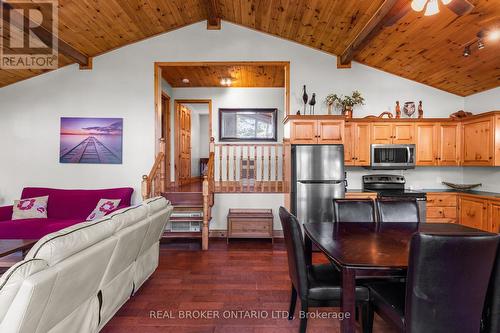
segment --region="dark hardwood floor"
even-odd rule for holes
[[[232,240],[228,246],[225,240],[211,240],[209,252],[200,252],[198,243],[176,243],[162,244],[160,252],[160,264],[157,270],[132,299],[128,301],[102,331],[106,333],[162,332],[191,333],[273,333],[298,332],[299,318],[289,321],[276,311],[288,311],[290,288],[285,247],[282,242],[271,243],[264,241]],[[340,321],[331,319],[310,319],[307,333],[339,332]],[[221,318],[187,319],[181,317],[191,311],[204,311],[213,310],[204,314],[214,316],[218,313]],[[395,332],[377,316],[375,319],[374,332]],[[243,315],[250,316],[260,315],[261,319],[226,319],[222,317]],[[340,310],[333,308],[311,308],[311,310],[332,313]],[[327,262],[320,253],[315,253],[314,262]],[[254,310],[258,313],[239,312]]]

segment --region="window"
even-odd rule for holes
[[[277,109],[219,109],[219,141],[277,141]]]

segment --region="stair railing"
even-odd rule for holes
[[[210,150],[209,159],[207,167],[207,172],[203,179],[203,184],[202,188],[203,194],[203,215],[202,238],[202,250],[208,250],[209,228],[209,223],[211,219],[211,209],[214,204],[214,192],[215,188],[214,175],[214,157],[215,155],[213,151],[213,137],[210,144]]]
[[[160,151],[157,155],[155,159],[154,163],[148,175],[143,175],[142,178],[141,191],[143,200],[145,200],[157,196],[166,191],[166,175],[165,156],[166,142],[164,138],[160,138]]]

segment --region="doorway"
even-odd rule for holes
[[[174,122],[175,180],[176,187],[188,184],[201,183],[203,177],[206,171],[209,154],[209,145],[212,134],[211,124],[212,114],[212,100],[190,99],[180,99],[174,101],[175,113]]]
[[[165,181],[168,187],[170,187],[170,170],[171,166],[170,161],[170,142],[171,134],[170,121],[171,117],[170,106],[170,102],[171,100],[169,95],[162,91],[161,98],[161,137],[165,142],[165,150],[164,167]]]

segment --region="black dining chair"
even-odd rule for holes
[[[416,233],[411,238],[408,268],[406,283],[384,282],[368,284],[372,305],[368,310],[375,311],[384,319],[394,324],[402,332],[466,332],[470,333],[479,332],[485,298],[496,254],[500,236],[491,234],[471,235],[432,234]],[[373,324],[373,312],[369,317]]]
[[[376,202],[378,217],[378,222],[420,222],[420,215],[418,205],[416,199],[382,199],[378,198]]]
[[[374,201],[371,199],[333,199],[333,216],[334,222],[376,222],[376,213]]]
[[[302,314],[307,314],[309,306],[318,307],[336,307],[340,306],[341,295],[342,291],[341,287],[340,274],[331,264],[307,265],[304,250],[303,237],[301,227],[295,216],[291,214],[284,208],[280,206],[279,214],[283,230],[288,259],[289,275],[292,282],[290,307],[288,319],[292,320],[294,316],[297,298],[300,297]],[[356,286],[356,298],[358,310],[361,314],[363,331],[369,329],[369,296],[367,287]],[[302,315],[300,325],[300,333],[305,333],[307,328],[307,316]]]
[[[482,325],[481,326],[481,333],[487,333],[500,332],[500,246],[499,244],[497,251],[495,266],[491,275],[487,296],[484,308]]]

